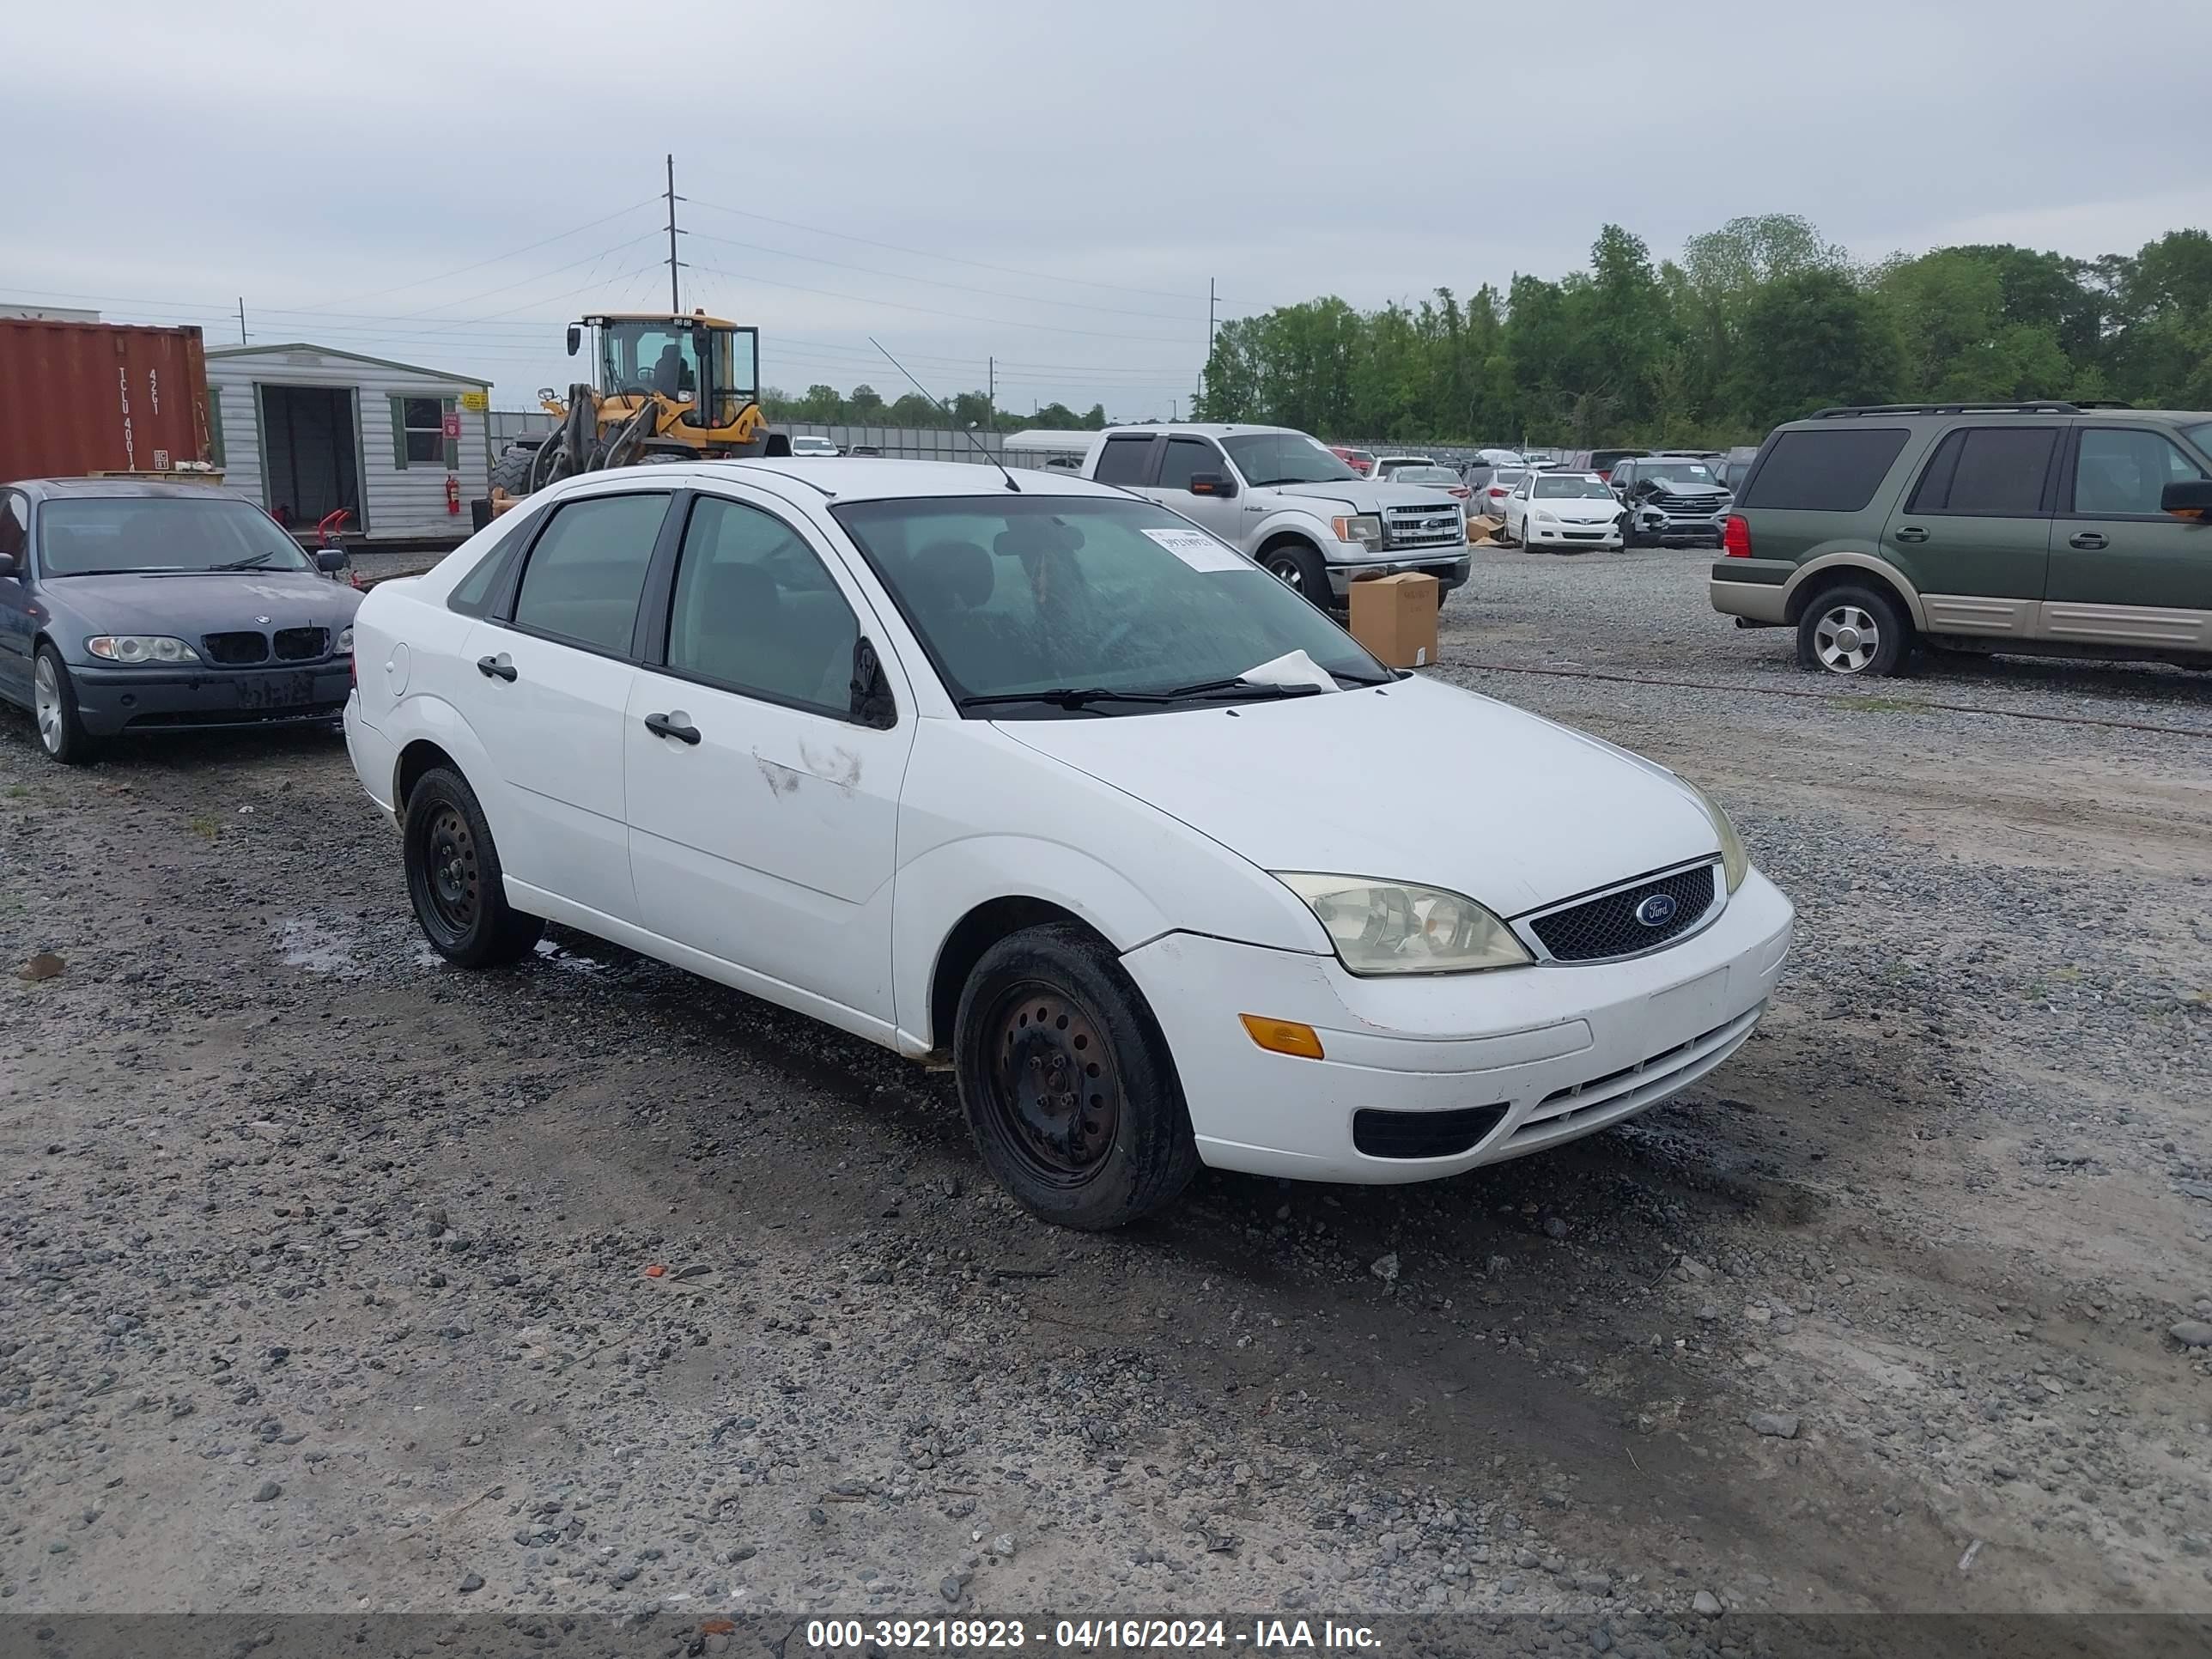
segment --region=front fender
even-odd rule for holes
[[[1326,560],[1339,561],[1348,556],[1346,547],[1338,541],[1328,519],[1301,508],[1279,507],[1269,510],[1243,538],[1243,550],[1252,554],[1280,535],[1294,535],[1313,546]]]

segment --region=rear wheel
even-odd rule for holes
[[[1316,550],[1304,543],[1282,542],[1263,550],[1259,561],[1262,567],[1316,605],[1325,608],[1330,604],[1331,594],[1327,569]]]
[[[426,937],[441,956],[460,966],[477,969],[503,965],[529,954],[544,931],[543,921],[513,909],[505,900],[499,854],[477,799],[463,776],[447,767],[425,772],[408,797],[404,829],[404,859],[413,908]]]
[[[75,689],[67,668],[52,646],[42,643],[37,650],[33,668],[33,714],[40,747],[51,759],[66,765],[82,764],[93,758],[99,744],[82,725]]]
[[[1803,667],[1843,676],[1886,677],[1899,672],[1911,643],[1911,624],[1891,599],[1872,587],[1851,584],[1830,588],[1814,597],[1798,623],[1798,659]]]
[[[1015,933],[986,951],[963,988],[953,1042],[960,1096],[979,1153],[994,1177],[1025,1209],[1054,1224],[1088,1230],[1116,1227],[1168,1204],[1186,1187],[1199,1164],[1191,1126],[1166,1042],[1138,991],[1108,947],[1080,928],[1059,923]]]

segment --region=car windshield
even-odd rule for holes
[[[2200,450],[2212,455],[2212,422],[2206,422],[2182,428]]]
[[[1535,499],[1613,499],[1612,490],[1602,482],[1592,477],[1539,475],[1535,481],[1533,493]]]
[[[1456,484],[1460,482],[1456,474],[1448,468],[1432,465],[1423,464],[1403,466],[1392,471],[1391,482],[1401,483]]]
[[[1528,476],[1529,469],[1501,467],[1495,470],[1490,481],[1490,488],[1510,490]]]
[[[956,701],[992,700],[991,717],[1031,718],[1066,712],[1125,715],[1207,695],[1235,696],[1241,675],[1274,664],[1266,678],[1303,677],[1311,688],[1389,680],[1390,672],[1304,598],[1188,520],[1149,502],[1124,499],[1000,495],[857,501],[831,509],[884,583]],[[1323,672],[1304,671],[1298,653]],[[1114,693],[1147,700],[1115,702]]]
[[[1662,462],[1639,462],[1636,470],[1639,478],[1661,480],[1670,482],[1710,484],[1717,482],[1712,467],[1706,463],[1698,461]]]
[[[1221,441],[1240,472],[1255,487],[1284,483],[1358,481],[1359,474],[1316,440],[1299,433],[1280,432],[1230,435]],[[1359,451],[1353,455],[1366,459]]]
[[[46,577],[149,571],[206,572],[228,568],[302,570],[313,568],[298,544],[267,515],[246,502],[230,499],[147,496],[48,501],[39,514],[39,570]]]

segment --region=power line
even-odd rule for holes
[[[348,304],[439,282],[512,258],[611,221],[650,204],[653,198],[649,198],[596,219],[505,253],[448,270],[435,276],[412,281],[331,301],[333,306]]]
[[[781,219],[695,198],[694,205],[803,232],[933,259],[1041,281],[1073,284],[1158,297],[1188,300],[1195,296],[1177,292],[1042,273],[922,250]]]

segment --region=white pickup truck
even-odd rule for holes
[[[1362,574],[1417,570],[1431,574],[1446,592],[1467,580],[1470,563],[1463,507],[1441,488],[1372,483],[1362,477],[1315,438],[1291,428],[1238,424],[1173,423],[1103,431],[1086,457],[1082,476],[1146,495],[1198,523],[1325,607],[1346,603],[1351,581]]]

